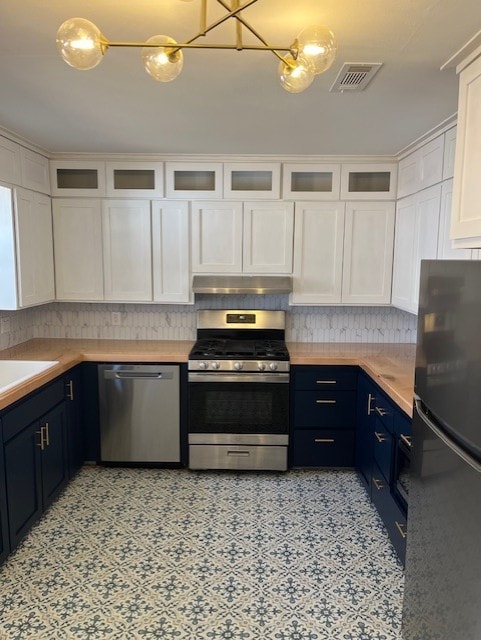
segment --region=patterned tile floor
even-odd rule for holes
[[[210,473],[179,470],[85,467],[0,570],[0,639],[125,640],[178,639],[199,640],[399,640],[403,574],[377,516],[353,471],[291,471],[287,473]]]

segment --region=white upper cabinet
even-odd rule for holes
[[[260,273],[283,274],[292,272],[293,219],[293,203],[279,202],[242,202],[214,201],[212,202],[192,202],[192,272],[197,273]]]
[[[101,203],[100,199],[54,199],[52,204],[53,214],[54,247],[55,265],[56,299],[67,301],[96,301],[103,300],[103,280]]]
[[[242,202],[233,202],[216,201],[212,202],[192,202],[192,272],[197,273],[238,273],[242,271],[242,247],[243,219]]]
[[[276,199],[280,197],[280,175],[281,167],[280,163],[275,163],[235,162],[233,163],[224,163],[224,197],[232,199],[244,199],[248,198],[265,199]]]
[[[0,181],[12,185],[21,185],[21,169],[20,146],[6,138],[0,136]]]
[[[416,192],[440,182],[443,178],[443,162],[445,143],[445,136],[441,135],[418,149],[404,158],[399,162],[398,173],[398,197],[401,198],[416,193]]]
[[[22,184],[25,188],[50,195],[50,183],[49,162],[47,158],[37,153],[21,147],[20,154],[21,164]]]
[[[287,202],[244,202],[243,264],[243,272],[248,273],[258,273],[285,274],[292,273],[294,217],[294,204]]]
[[[165,190],[167,198],[196,199],[201,199],[222,198],[223,190],[223,164],[214,162],[196,163],[172,162],[165,162]]]
[[[456,147],[456,143],[457,127],[453,127],[444,134],[444,151],[443,174],[442,176],[443,180],[451,179],[454,175],[455,153]]]
[[[154,302],[171,303],[191,303],[190,284],[189,235],[189,206],[187,202],[176,202],[152,201],[153,291],[153,298]]]
[[[451,211],[452,207],[452,198],[453,180],[451,179],[443,182],[441,186],[441,201],[439,227],[438,248],[437,259],[472,259],[472,249],[453,248],[450,236]]]
[[[287,163],[283,165],[283,179],[282,198],[292,200],[339,200],[340,188],[340,181],[341,165],[337,164],[295,164]]]
[[[413,313],[417,313],[418,307],[420,267],[421,259],[436,259],[438,255],[438,242],[441,199],[441,185],[439,184],[399,201],[397,206],[396,223],[396,241],[394,257],[393,278],[392,305]]]
[[[391,287],[394,235],[395,203],[367,202],[352,203],[348,202],[346,206],[342,295],[342,302],[346,304],[389,304],[391,300]]]
[[[159,198],[163,196],[163,162],[148,162],[150,163],[129,161],[119,162],[112,162],[108,161],[106,164],[106,195],[109,197],[114,197],[118,198],[123,197],[142,197]]]
[[[479,49],[475,58],[461,70],[459,77],[459,95],[453,197],[451,236],[457,247],[481,248],[481,182],[480,177],[481,155],[481,119],[480,115],[481,95],[481,49]]]
[[[105,299],[111,301],[141,302],[152,301],[152,255],[151,232],[151,205],[149,200],[105,200],[102,204],[102,231],[103,249],[104,295]]]
[[[374,164],[343,164],[341,171],[341,180],[340,195],[341,199],[350,200],[393,200],[396,198],[397,184],[397,165],[380,163]]]
[[[51,207],[49,196],[19,188],[14,190],[0,186],[0,271],[2,275],[2,285],[0,289],[0,309],[16,309],[51,302],[55,298]]]
[[[344,232],[345,203],[339,202],[297,202],[295,207],[294,259],[293,276],[293,291],[290,298],[290,304],[314,305],[323,304],[341,304]]]
[[[65,161],[50,161],[50,170],[51,192],[53,196],[68,197],[66,196],[81,197],[101,197],[105,195],[105,162],[101,161],[73,160]]]

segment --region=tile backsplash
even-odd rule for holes
[[[416,342],[416,316],[391,307],[290,307],[286,296],[198,295],[195,305],[163,305],[54,303],[16,312],[0,312],[0,350],[9,347],[34,337],[57,338],[86,338],[164,340],[191,340],[195,339],[196,311],[201,308],[282,309],[287,312],[286,336],[288,341],[309,342],[328,342],[411,343]]]

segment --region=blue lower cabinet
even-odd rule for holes
[[[392,435],[378,418],[376,418],[374,426],[374,460],[386,479],[391,483],[393,468],[393,448],[394,440]]]
[[[34,523],[59,494],[68,481],[67,428],[67,417],[65,405],[63,378],[30,395],[5,412],[2,418],[3,430],[6,495],[10,549],[14,550]]]
[[[292,459],[292,464],[297,467],[352,467],[354,464],[354,445],[355,435],[353,430],[330,430],[296,429],[293,435],[293,441],[292,446],[293,450]]]
[[[407,527],[407,519],[405,513],[398,505],[391,492],[390,486],[377,465],[374,463],[372,477],[372,486],[371,493],[372,501],[376,508],[383,522],[395,550],[401,562],[404,566],[406,551]]]
[[[0,565],[8,555],[10,551],[8,528],[7,511],[6,497],[5,476],[3,452],[4,451],[0,450]]]

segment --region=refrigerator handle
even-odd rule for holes
[[[433,433],[442,440],[445,445],[449,448],[459,457],[476,471],[481,473],[481,464],[476,459],[471,456],[455,442],[445,434],[445,432],[438,427],[425,413],[423,409],[420,397],[415,394],[414,397],[415,408],[418,415]]]

